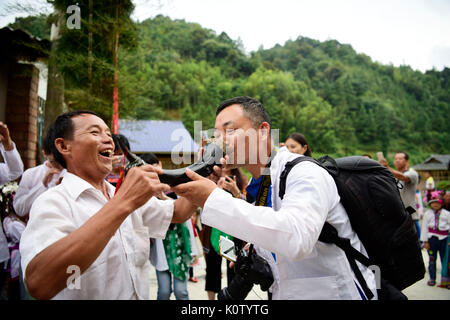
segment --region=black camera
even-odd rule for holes
[[[238,251],[237,258],[234,267],[235,274],[229,286],[222,289],[218,294],[218,300],[244,300],[253,287],[254,284],[260,284],[261,290],[266,291],[270,288],[274,280],[270,267],[267,261],[255,253],[253,251],[253,244],[249,247],[249,252],[243,249]]]

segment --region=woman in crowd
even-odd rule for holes
[[[311,157],[311,149],[306,139],[303,134],[295,132],[289,135],[285,142],[285,144],[289,151],[293,153],[297,153],[303,155]]]

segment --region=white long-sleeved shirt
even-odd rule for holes
[[[22,175],[24,167],[21,157],[17,150],[14,141],[13,144],[13,149],[9,151],[6,151],[2,143],[0,143],[0,151],[3,158],[5,162],[0,164],[0,185],[10,181],[14,181]]]
[[[20,242],[21,236],[25,228],[25,224],[21,221],[13,219],[9,216],[6,216],[3,222],[3,227],[6,235],[10,240],[10,246],[13,246]],[[20,256],[19,251],[15,249],[11,251],[10,271],[10,275],[12,279],[13,279],[19,276],[20,264]]]
[[[450,229],[450,212],[442,208],[439,215],[439,218],[437,217],[432,209],[428,209],[425,213],[423,218],[421,232],[421,241],[425,242],[430,240],[428,239],[435,235],[440,240],[446,238]],[[447,231],[447,234],[441,235],[443,234],[438,234],[428,230],[429,228],[434,229],[441,231]]]
[[[13,141],[14,148],[10,151],[6,151],[2,143],[0,143],[0,152],[5,162],[0,164],[0,185],[10,181],[16,180],[23,172],[24,167],[23,163],[14,143]],[[7,240],[4,234],[3,229],[0,225],[0,268],[3,267],[2,262],[8,261],[10,257]]]
[[[174,200],[163,201],[152,197],[147,203],[130,214],[124,221],[94,262],[81,276],[79,289],[71,289],[67,287],[57,294],[53,299],[67,299],[82,300],[101,299],[110,300],[149,299],[150,272],[149,251],[150,246],[149,238],[163,238],[172,219],[174,206]],[[52,244],[65,237],[80,227],[106,204],[107,200],[102,193],[87,182],[76,175],[66,172],[61,184],[50,189],[38,197],[32,206],[28,223],[21,240],[20,251],[22,258],[22,268],[25,279],[27,265],[36,255]],[[109,196],[113,197],[115,188],[107,182]],[[74,274],[72,269],[67,272]]]
[[[50,169],[47,165],[47,161],[42,164],[33,168],[27,169],[23,174],[16,193],[14,199],[13,205],[16,213],[20,216],[24,216],[30,212],[32,204],[37,198],[40,195],[46,191],[50,188],[55,186],[59,179],[64,176],[66,169],[64,169],[58,174],[53,175],[52,180],[48,183],[47,188],[42,182],[45,175]]]
[[[206,202],[202,214],[202,222],[245,241],[253,243],[258,246],[257,250],[270,264],[274,278],[272,287],[273,299],[362,299],[356,286],[357,281],[343,251],[333,244],[327,244],[317,241],[325,220],[335,227],[341,237],[349,239],[353,247],[367,256],[365,249],[356,234],[352,229],[347,215],[340,201],[336,186],[331,176],[322,168],[310,162],[303,162],[295,166],[289,174],[286,183],[286,191],[283,201],[279,196],[279,179],[286,163],[299,156],[282,147],[272,161],[270,169],[272,185],[272,208],[255,206],[239,199],[234,198],[226,192],[217,188],[211,193]],[[372,271],[357,262],[370,290],[377,298],[375,277]],[[275,262],[271,252],[277,253]]]

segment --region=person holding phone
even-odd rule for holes
[[[380,164],[381,164],[387,168],[392,172],[398,183],[400,185],[399,190],[401,198],[405,208],[410,207],[416,211],[411,215],[412,220],[414,221],[419,240],[420,238],[420,231],[419,216],[416,210],[417,208],[416,204],[415,195],[417,187],[419,180],[419,175],[414,169],[410,168],[409,160],[409,156],[406,152],[402,151],[396,153],[394,157],[394,165],[395,169],[390,167],[387,161],[382,153],[378,156]]]

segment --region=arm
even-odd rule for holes
[[[253,243],[266,249],[294,260],[303,258],[311,253],[317,241],[333,200],[331,196],[337,192],[331,177],[322,169],[311,163],[303,163],[293,168],[288,177],[285,196],[280,210],[276,211],[267,207],[256,207],[244,201],[234,198],[226,192],[217,188],[212,189],[203,205],[202,222],[245,241]],[[194,198],[198,194],[202,194],[207,187],[194,186],[196,182],[205,184],[209,183],[200,177],[196,181],[182,185],[176,189],[182,193],[184,188],[188,189],[189,195]]]
[[[396,170],[390,167],[386,159],[381,159],[383,160],[379,160],[380,164],[381,164],[391,171],[396,179],[408,183],[410,182],[410,178],[399,171]]]
[[[8,127],[4,123],[0,121],[0,151],[4,159],[5,163],[0,164],[0,185],[6,182],[15,180],[22,175],[24,167],[20,156],[16,148],[14,143],[11,139]]]
[[[174,201],[174,210],[173,214],[172,223],[180,223],[184,222],[189,219],[192,215],[194,213],[195,213],[198,207],[192,203],[186,198],[182,197],[181,197]]]
[[[45,192],[48,189],[40,182],[34,186],[30,176],[30,171],[27,170],[23,175],[14,198],[13,204],[15,212],[20,216],[25,216],[30,212],[32,204],[36,200],[38,196]]]
[[[403,181],[407,183],[410,183],[411,181],[411,179],[406,175],[390,167],[387,167],[393,174],[395,178],[401,181]]]
[[[4,159],[5,163],[0,163],[0,184],[6,183],[6,182],[15,180],[21,176],[24,170],[24,166],[22,161],[20,155],[15,147],[15,144],[11,141],[12,149],[8,150],[7,147],[0,143],[0,151]]]
[[[421,228],[421,232],[420,241],[424,242],[428,242],[428,237],[429,239],[428,232],[428,227],[430,215],[429,216],[429,211],[427,210],[424,215],[423,218]]]
[[[145,167],[131,169],[122,186],[111,200],[79,228],[72,226],[63,215],[61,208],[60,199],[39,198],[33,207],[31,217],[37,211],[35,219],[45,219],[55,225],[52,229],[47,228],[46,232],[53,232],[52,237],[56,233],[60,239],[48,246],[32,258],[26,266],[25,273],[25,281],[30,294],[37,299],[50,299],[66,287],[69,275],[66,271],[69,266],[74,265],[79,267],[82,273],[96,260],[114,234],[128,215],[148,201],[149,198],[165,189],[170,187],[160,183],[156,173],[147,171]],[[34,236],[45,242],[48,236],[36,227]],[[26,241],[28,246],[33,246],[34,238],[30,235]],[[40,209],[44,213],[38,215]],[[29,225],[31,231],[34,225]],[[33,247],[28,250],[33,251]]]

